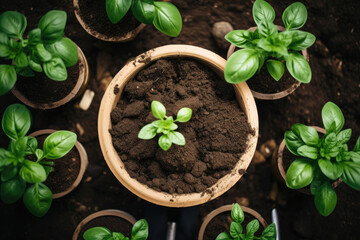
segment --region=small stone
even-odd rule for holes
[[[256,150],[253,158],[253,162],[256,164],[262,163],[266,162],[266,159],[263,154]]]
[[[265,143],[261,145],[260,149],[260,153],[266,158],[270,157],[275,149],[276,149],[277,145],[275,140],[273,139],[266,141]]]
[[[92,181],[92,177],[90,176],[86,178],[85,181],[85,182],[89,182]]]
[[[77,212],[86,212],[87,211],[87,207],[86,206],[81,204],[82,205],[80,205],[74,210]]]
[[[84,94],[79,104],[79,106],[83,111],[87,111],[90,107],[92,102],[95,95],[95,92],[88,89],[87,89]]]
[[[237,203],[241,206],[249,207],[248,206],[250,205],[249,200],[248,198],[244,197],[236,197],[235,199]]]
[[[216,22],[213,26],[212,30],[212,34],[219,48],[223,49],[221,50],[225,50],[229,47],[230,43],[224,39],[225,35],[231,31],[235,29],[233,27],[230,23],[223,21],[219,22]]]
[[[95,212],[99,211],[99,207],[97,206],[96,206],[93,208]]]

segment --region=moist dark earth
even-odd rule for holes
[[[62,199],[54,200],[51,209],[45,217],[39,218],[30,215],[21,202],[11,205],[0,204],[1,221],[0,228],[0,239],[70,239],[77,225],[83,218],[96,211],[111,208],[125,210],[139,219],[143,216],[143,201],[123,187],[110,172],[102,156],[97,135],[97,115],[101,99],[109,79],[117,73],[128,60],[152,48],[168,44],[191,44],[211,50],[225,57],[227,51],[218,48],[211,34],[212,25],[218,21],[228,21],[237,29],[246,29],[255,25],[252,16],[252,1],[228,0],[201,0],[197,1],[183,0],[174,0],[183,16],[183,29],[179,38],[170,38],[156,31],[153,26],[147,26],[134,41],[127,43],[108,43],[95,39],[85,32],[75,18],[72,0],[50,0],[14,1],[0,0],[1,12],[8,10],[20,11],[27,16],[29,25],[35,26],[42,15],[52,9],[65,10],[68,14],[68,23],[64,33],[80,46],[89,61],[91,76],[88,88],[96,92],[95,99],[87,112],[77,108],[78,99],[58,109],[45,111],[33,110],[33,126],[31,131],[47,128],[72,130],[77,133],[89,156],[89,166],[82,182],[76,190]],[[309,49],[310,61],[313,77],[310,84],[303,84],[292,94],[284,99],[273,101],[257,101],[260,124],[260,134],[258,148],[269,139],[275,139],[279,145],[284,133],[294,123],[321,125],[321,108],[328,100],[336,103],[342,110],[346,119],[345,128],[352,128],[353,134],[350,147],[360,134],[360,107],[359,103],[360,47],[360,2],[351,0],[317,1],[301,1],[308,7],[308,21],[302,29],[312,33],[317,37],[316,43]],[[247,172],[237,184],[221,197],[200,206],[200,214],[196,231],[200,225],[202,217],[217,207],[236,202],[247,205],[262,214],[267,221],[271,223],[270,212],[275,206],[279,211],[281,239],[290,240],[319,240],[358,239],[360,232],[360,193],[343,184],[337,188],[338,202],[335,211],[328,217],[322,217],[316,212],[312,197],[288,190],[272,176],[269,158],[266,162],[250,165]],[[275,24],[282,25],[281,14],[292,1],[288,0],[281,1],[269,0],[276,12]],[[2,114],[8,105],[19,101],[10,93],[0,97],[0,109]],[[1,147],[7,147],[8,140],[1,131],[0,136]]]

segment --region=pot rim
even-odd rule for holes
[[[75,44],[77,48],[78,52],[78,57],[79,73],[78,77],[77,82],[73,89],[68,95],[61,99],[55,102],[47,103],[35,103],[30,100],[23,95],[15,86],[11,90],[14,96],[18,98],[20,101],[26,105],[35,109],[43,109],[41,110],[53,109],[61,106],[69,102],[82,94],[87,86],[89,79],[89,68],[87,60],[84,54],[78,45]]]
[[[127,221],[133,225],[135,224],[136,220],[132,215],[126,212],[121,210],[111,209],[106,209],[108,210],[104,210],[96,212],[88,216],[81,221],[76,228],[73,235],[72,240],[77,240],[80,233],[83,227],[92,220],[99,217],[109,216],[113,216],[121,218]]]
[[[252,90],[251,91],[254,97],[254,98],[262,100],[275,100],[283,98],[289,95],[295,91],[301,84],[302,83],[298,81],[292,85],[288,88],[280,92],[276,93],[263,93]],[[227,59],[234,53],[236,46],[232,44],[231,44],[228,50],[227,55]],[[309,62],[309,56],[307,50],[308,49],[305,49],[301,51],[305,59]],[[280,31],[284,31],[285,29],[284,27],[277,25],[276,24],[276,28]],[[252,27],[247,30],[254,31],[258,28],[256,27]],[[251,80],[251,79],[252,78],[248,79]]]
[[[255,101],[246,83],[233,85],[239,102],[242,109],[247,115],[249,123],[255,132],[254,136],[249,135],[248,140],[248,148],[231,172],[219,180],[215,185],[209,188],[214,191],[205,191],[201,193],[179,194],[172,194],[164,192],[159,192],[139,182],[135,179],[131,178],[113,145],[111,135],[109,132],[111,125],[110,113],[115,107],[121,96],[122,91],[126,83],[130,80],[141,70],[151,62],[161,58],[178,57],[190,57],[195,59],[210,67],[222,77],[226,61],[218,55],[208,50],[198,47],[187,45],[166,45],[145,52],[126,64],[118,73],[111,82],[104,95],[100,106],[98,122],[98,130],[100,145],[105,159],[110,169],[120,182],[129,190],[141,198],[158,205],[173,207],[185,207],[198,205],[211,200],[221,195],[233,186],[241,177],[245,171],[239,171],[247,168],[251,161],[256,148],[259,128],[258,117]],[[118,91],[115,96],[114,92],[115,87]]]
[[[124,36],[121,36],[109,37],[104,34],[100,33],[97,31],[91,28],[81,17],[80,13],[79,0],[73,0],[74,9],[75,15],[78,21],[85,31],[95,38],[105,41],[112,42],[127,42],[132,40],[145,28],[146,24],[142,23],[137,27],[133,30],[129,32]]]
[[[68,194],[74,190],[80,183],[84,175],[86,169],[88,165],[88,156],[86,150],[83,146],[79,141],[76,141],[75,146],[80,156],[80,169],[77,177],[70,187],[66,190],[59,193],[54,193],[53,195],[53,199],[61,198],[62,197]],[[58,131],[59,130],[49,129],[42,129],[44,130],[39,130],[32,133],[29,136],[35,137],[43,135],[49,135],[53,133]]]
[[[220,214],[224,212],[230,211],[231,213],[231,210],[234,205],[235,204],[231,204],[227,205],[224,205],[214,210],[207,215],[204,219],[199,231],[198,238],[198,240],[203,240],[204,235],[206,228],[212,219],[213,219]],[[264,228],[266,228],[268,225],[264,218],[256,211],[250,208],[244,206],[240,206],[244,213],[247,213],[251,215],[257,219]]]

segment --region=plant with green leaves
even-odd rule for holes
[[[180,34],[182,27],[182,20],[181,15],[178,9],[172,3],[159,1],[149,0],[106,0],[106,9],[107,15],[109,19],[113,24],[117,24],[126,14],[130,9],[137,20],[145,24],[152,24],[161,32],[171,37],[176,37]]]
[[[355,147],[350,152],[347,144],[351,137],[352,131],[351,129],[342,130],[345,121],[342,112],[338,106],[331,102],[327,102],[322,109],[322,119],[326,134],[320,138],[315,128],[306,126],[302,124],[294,124],[290,131],[286,131],[284,136],[286,145],[290,152],[299,158],[292,162],[286,174],[286,184],[289,188],[296,189],[303,188],[310,185],[311,192],[315,197],[315,205],[319,213],[324,216],[330,215],[336,207],[337,201],[337,195],[331,183],[339,178],[349,186],[360,191],[360,136],[357,140]]]
[[[54,171],[54,162],[50,160],[58,159],[64,156],[74,147],[77,137],[75,133],[67,131],[58,131],[53,133],[46,138],[43,144],[43,149],[38,148],[37,138],[26,136],[31,126],[32,120],[30,112],[23,104],[14,104],[7,107],[2,118],[2,128],[4,132],[10,139],[10,143],[7,149],[0,148],[0,166],[1,180],[0,193],[2,201],[7,204],[11,204],[16,202],[22,197],[26,208],[34,215],[38,217],[44,216],[48,211],[52,202],[53,195],[50,189],[44,184],[50,172]],[[32,154],[36,160],[34,161],[29,158]]]
[[[166,116],[166,109],[164,105],[158,101],[152,101],[151,105],[151,109],[154,116],[157,120],[151,123],[144,126],[140,131],[137,137],[141,139],[148,140],[154,138],[158,134],[162,134],[159,138],[158,143],[161,148],[166,152],[171,147],[173,143],[182,146],[186,144],[185,137],[180,132],[174,131],[179,127],[175,122],[183,123],[188,122],[191,118],[192,114],[192,110],[189,108],[181,108],[178,112],[175,121],[172,116]]]
[[[0,96],[11,90],[15,84],[17,79],[17,74],[26,77],[30,77],[35,76],[35,72],[40,72],[44,71],[45,75],[52,80],[57,81],[63,81],[67,79],[68,75],[66,68],[75,65],[78,60],[78,54],[76,45],[69,39],[64,37],[64,30],[66,23],[67,15],[65,11],[53,10],[46,13],[40,20],[37,28],[30,31],[26,40],[23,35],[27,26],[27,21],[24,15],[18,12],[12,11],[3,12],[0,16],[0,57],[9,60],[13,60],[13,65],[0,65]]]
[[[307,19],[307,9],[302,3],[296,2],[287,7],[282,16],[286,31],[279,32],[273,22],[275,18],[275,12],[271,5],[264,0],[256,0],[253,6],[253,15],[257,28],[254,32],[247,30],[236,30],[232,31],[225,36],[225,39],[237,47],[242,48],[233,53],[226,63],[225,70],[225,78],[228,83],[238,83],[246,81],[252,77],[255,73],[259,73],[264,64],[272,77],[278,82],[283,75],[285,70],[284,61],[289,72],[295,79],[303,83],[310,83],[312,74],[310,67],[304,56],[299,53],[299,51],[306,49],[313,45],[316,39],[314,35],[310,33],[298,30],[304,25]]]
[[[258,220],[255,219],[248,223],[246,227],[246,231],[243,233],[244,228],[240,225],[244,222],[244,213],[239,204],[235,203],[231,210],[231,214],[232,222],[230,226],[230,234],[225,232],[221,233],[217,236],[216,240],[253,240],[257,239],[264,240],[276,240],[276,227],[274,223],[271,224],[265,228],[260,237],[256,237],[255,234],[259,229],[260,225]]]
[[[137,221],[134,225],[131,232],[131,238],[127,237],[125,237],[122,233],[118,232],[112,232],[108,229],[104,227],[94,227],[87,230],[85,232],[83,235],[84,240],[146,240],[148,237],[148,224],[146,220],[144,219],[140,219],[142,220]]]

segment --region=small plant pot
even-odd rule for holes
[[[92,214],[82,220],[76,228],[73,235],[72,240],[81,240],[83,239],[82,235],[86,230],[96,226],[109,228],[108,229],[113,232],[120,232],[123,230],[118,228],[125,226],[123,224],[129,224],[130,230],[135,223],[136,219],[128,213],[123,211],[109,209],[111,210],[103,210]],[[126,234],[125,231],[121,233]]]
[[[62,159],[66,159],[67,156],[73,151],[77,151],[79,157],[78,161],[80,161],[79,166],[80,164],[80,168],[77,174],[76,178],[74,177],[69,178],[71,179],[75,179],[72,183],[70,182],[68,188],[59,192],[54,192],[54,190],[50,188],[52,186],[48,186],[53,192],[53,199],[56,199],[62,197],[66,195],[72,191],[78,186],[82,179],[84,175],[86,169],[88,165],[88,157],[85,149],[81,143],[77,141],[76,140],[75,147],[70,152],[61,159],[59,159],[54,160],[55,166],[54,164],[55,172],[49,174],[49,176],[46,182],[45,181],[45,185],[51,177],[55,174],[57,170],[59,171],[63,171],[58,173],[61,177],[57,177],[53,180],[50,182],[55,182],[59,181],[57,184],[62,185],[66,183],[67,179],[60,179],[63,175],[64,174],[60,174],[64,171],[69,172],[65,170],[66,166],[63,168],[57,169],[56,164],[57,166],[57,162],[62,160]],[[40,130],[32,133],[32,134],[28,135],[30,136],[38,138],[45,135],[49,135],[55,132],[56,132],[56,130],[48,129],[43,129],[45,130]]]
[[[16,88],[16,84],[12,89],[12,93],[22,102],[26,105],[33,108],[38,109],[44,109],[42,110],[53,109],[59,107],[80,96],[85,90],[87,86],[89,79],[89,68],[88,63],[84,54],[81,49],[77,45],[79,60],[78,58],[79,74],[76,83],[73,89],[63,98],[59,100],[54,102],[42,103],[37,103],[27,98],[20,90]],[[50,82],[54,80],[49,79]],[[68,81],[68,79],[64,81]]]
[[[199,231],[198,238],[198,240],[203,240],[206,229],[210,222],[219,215],[226,212],[231,212],[233,205],[234,204],[228,204],[230,205],[225,205],[218,208],[209,213],[204,219]],[[263,228],[266,228],[268,225],[264,218],[257,212],[253,209],[242,206],[241,207],[241,208],[245,214],[248,214],[254,217],[254,219],[257,219]],[[220,233],[221,232],[217,233],[220,234]]]
[[[299,87],[301,83],[299,81],[295,81],[297,82],[293,84],[288,88],[279,92],[275,93],[263,93],[252,90],[251,91],[254,97],[254,98],[262,100],[275,100],[283,98],[289,95],[293,92]],[[231,44],[228,50],[227,57],[228,58],[233,54],[236,48],[236,46],[232,44]],[[301,52],[305,59],[309,62],[309,56],[307,51],[306,49],[301,51]],[[285,31],[285,28],[281,26],[276,25],[277,29],[280,31]],[[257,28],[258,27],[252,27],[247,30],[249,30],[254,32]],[[250,79],[247,81],[251,81],[251,77]],[[282,79],[278,80],[281,81],[281,80]],[[264,65],[263,68],[265,67]]]
[[[286,185],[286,173],[284,165],[284,156],[283,158],[285,148],[286,148],[285,140],[283,139],[278,149],[273,152],[271,164],[272,166],[272,170],[274,174],[278,180],[279,181]],[[297,192],[298,191],[305,194],[311,195],[311,193],[310,189],[306,188],[301,188],[303,189],[297,189]],[[325,134],[326,130],[322,128],[315,126],[311,126],[316,129],[317,132],[321,134]],[[340,178],[339,179],[332,183],[333,188],[336,188],[342,181]]]
[[[173,194],[157,191],[131,178],[117,152],[113,145],[112,137],[109,131],[112,127],[110,114],[117,104],[122,94],[124,88],[127,82],[134,78],[136,74],[152,62],[162,58],[189,58],[194,59],[209,67],[220,76],[223,77],[226,61],[218,55],[208,50],[198,47],[187,45],[169,45],[153,49],[139,56],[124,66],[114,78],[107,89],[101,103],[98,121],[98,129],[100,145],[105,159],[112,172],[123,185],[132,192],[141,198],[158,205],[173,207],[185,207],[198,205],[209,201],[216,198],[224,193],[229,189],[241,178],[251,161],[255,151],[258,135],[258,115],[254,99],[246,83],[237,84],[233,85],[239,105],[247,116],[250,127],[254,130],[254,135],[250,135],[247,140],[247,148],[242,156],[230,172],[218,180],[216,184],[212,186],[212,191],[206,191],[199,193],[177,194]]]

